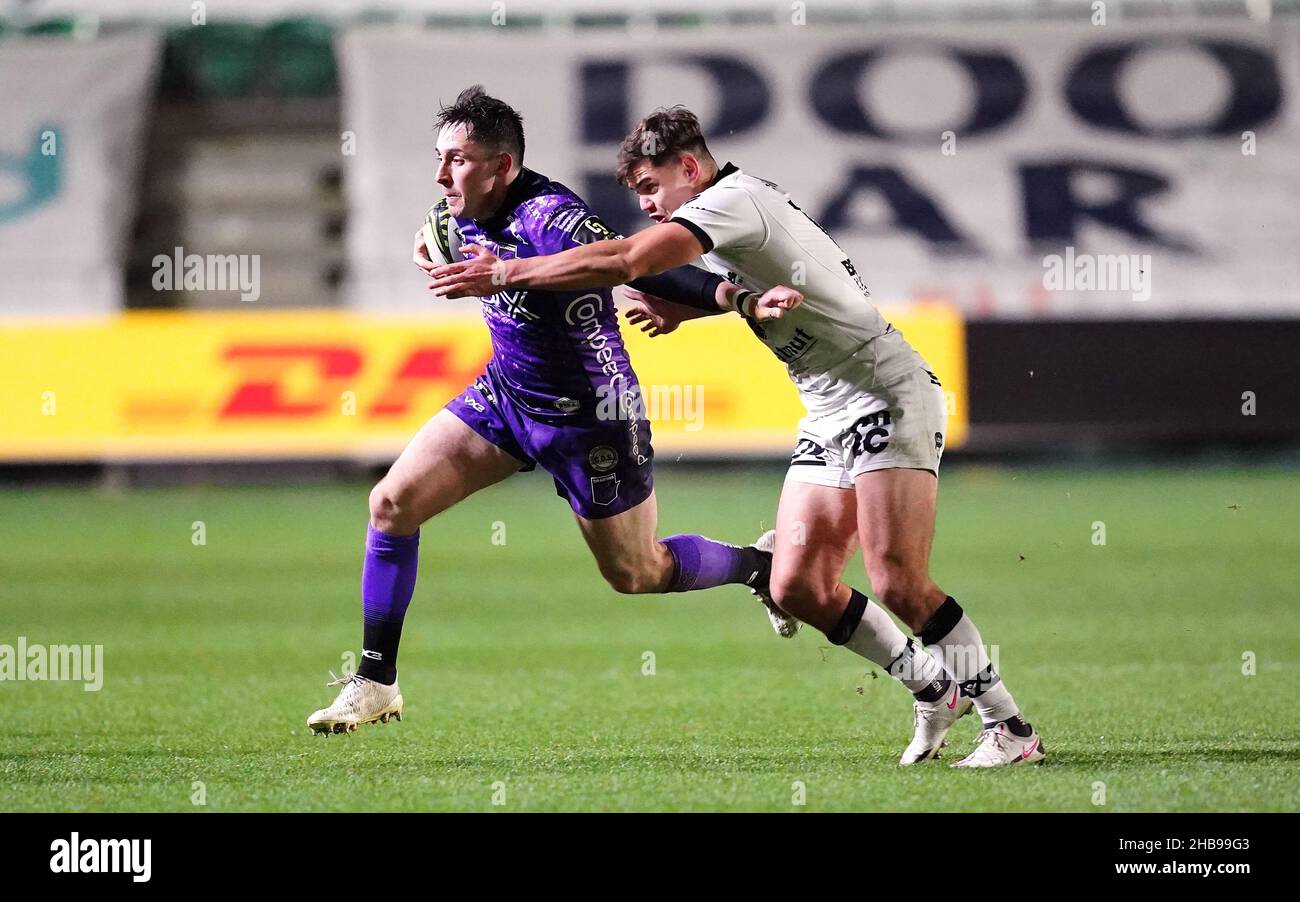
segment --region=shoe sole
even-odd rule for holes
[[[359,723],[374,724],[386,724],[393,720],[401,722],[404,704],[403,697],[399,694],[392,702],[372,718],[364,721],[321,721],[313,723],[309,721],[308,725],[314,735],[346,734],[356,731]]]
[[[755,592],[768,610],[769,621],[776,633],[782,638],[789,639],[794,637],[800,629],[801,622],[782,611],[765,596]]]

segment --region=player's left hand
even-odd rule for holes
[[[461,254],[473,254],[460,261],[436,267],[430,272],[431,278],[428,287],[437,296],[451,299],[469,297],[488,297],[501,291],[507,286],[506,263],[484,247],[474,244],[468,244],[461,247]]]
[[[625,313],[626,320],[633,325],[640,325],[642,331],[653,337],[670,333],[676,330],[683,320],[679,315],[680,309],[674,310],[677,306],[659,297],[624,287],[623,292],[628,304]]]
[[[797,308],[803,302],[803,295],[796,290],[783,286],[777,286],[765,292],[754,304],[753,318],[757,321],[782,318],[787,311]]]

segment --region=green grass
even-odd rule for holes
[[[0,810],[1077,810],[1295,810],[1300,807],[1300,741],[1294,697],[1300,678],[1296,561],[1300,561],[1300,478],[1284,470],[1027,471],[953,468],[944,477],[933,566],[937,581],[961,601],[1000,653],[1001,671],[1050,752],[1042,766],[989,773],[956,772],[941,762],[900,771],[894,763],[911,729],[910,699],[903,689],[808,628],[788,643],[777,638],[749,594],[730,587],[687,595],[622,598],[601,582],[566,509],[543,476],[524,476],[481,494],[424,528],[419,583],[400,659],[407,720],[328,739],[307,735],[305,716],[333,696],[322,683],[359,644],[359,569],[367,486],[108,491],[63,488],[0,492],[0,643],[102,643],[106,676],[99,693],[66,683],[0,682]],[[774,508],[781,470],[668,470],[658,476],[663,532],[697,531],[734,541],[750,541]],[[978,726],[969,718],[953,729],[953,753],[968,748]],[[192,545],[192,522],[205,522],[206,546]],[[206,808],[192,804],[193,780],[205,784]],[[806,806],[791,806],[793,782],[806,786]],[[506,545],[492,544],[494,521],[506,524]],[[1106,545],[1092,544],[1094,521],[1105,522]],[[1242,675],[1242,655],[1255,654],[1257,674]],[[641,675],[644,652],[654,652],[656,674]],[[505,806],[491,805],[495,782],[505,784]],[[865,587],[860,561],[853,561],[849,580]],[[1105,805],[1093,805],[1096,782],[1105,783]]]

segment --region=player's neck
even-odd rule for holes
[[[699,174],[695,181],[694,185],[690,186],[696,191],[702,191],[713,183],[718,179],[718,164],[715,162],[702,162],[699,166]]]
[[[522,174],[523,168],[521,167],[506,175],[505,181],[493,193],[497,195],[490,207],[482,216],[476,218],[480,221],[489,221],[494,219],[504,212],[504,206],[510,194],[511,187]]]
[[[706,161],[701,160],[697,173],[697,177],[692,183],[691,187],[695,193],[699,193],[712,185],[716,180],[720,170],[716,163],[712,160]]]

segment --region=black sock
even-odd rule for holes
[[[743,546],[742,553],[746,572],[757,574],[745,584],[750,588],[765,594],[769,594],[772,557],[772,553],[759,550],[751,546]]]
[[[920,691],[913,693],[915,700],[923,702],[932,703],[942,698],[948,691],[951,685],[951,681],[947,679],[933,681]]]
[[[829,641],[835,645],[842,646],[848,642],[862,620],[869,599],[857,590],[850,588],[850,599],[836,626],[826,634]]]
[[[956,626],[963,616],[964,611],[952,596],[948,596],[932,616],[930,620],[915,634],[925,647],[935,644],[944,638]]]
[[[1026,722],[1018,715],[1007,718],[1004,722],[1011,733],[1021,738],[1026,738],[1032,734],[1032,726]],[[997,725],[987,723],[983,725],[984,729],[990,729]]]
[[[385,685],[393,685],[397,676],[396,661],[403,623],[386,620],[365,618],[363,628],[363,649],[361,662],[357,669],[357,675]]]

